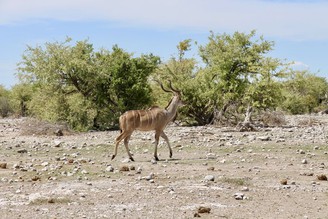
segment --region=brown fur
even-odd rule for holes
[[[172,150],[167,136],[163,131],[169,122],[176,118],[177,110],[178,106],[182,104],[181,98],[179,92],[174,92],[173,91],[174,95],[166,108],[162,109],[156,106],[152,107],[147,110],[132,110],[128,111],[121,115],[119,119],[121,134],[116,138],[116,142],[114,154],[112,157],[113,160],[117,154],[117,150],[119,143],[123,140],[128,154],[130,159],[133,160],[133,158],[129,150],[128,145],[129,140],[134,130],[148,131],[153,130],[155,131],[155,149],[154,156],[156,160],[158,160],[157,151],[157,147],[159,140],[160,135],[165,140],[169,147],[170,157],[172,157]]]

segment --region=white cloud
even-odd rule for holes
[[[301,70],[299,71],[305,70],[309,70],[309,65],[306,64],[302,62],[298,61],[294,61],[291,65],[292,69],[297,70]]]
[[[257,29],[259,33],[268,36],[287,38],[296,40],[317,39],[328,39],[328,2],[322,1],[286,1],[236,0],[118,0],[58,0],[54,1],[34,0],[0,0],[0,25],[25,21],[32,19],[48,19],[81,21],[90,20],[98,20],[113,21],[121,23],[125,25],[134,25],[149,26],[153,28],[190,28],[194,30],[208,31],[212,30],[216,32],[227,31],[249,31],[253,29]]]

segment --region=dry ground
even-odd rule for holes
[[[71,134],[64,132],[64,136],[57,137],[47,130],[47,135],[32,134],[34,129],[42,130],[42,124],[35,125],[35,121],[26,118],[18,119],[0,119],[0,218],[187,218],[199,217],[204,218],[328,218],[328,181],[323,177],[328,175],[328,116],[321,116],[293,117],[288,118],[288,126],[264,128],[256,132],[236,132],[233,128],[205,127],[179,127],[172,125],[165,130],[173,146],[173,159],[168,158],[169,153],[166,145],[162,141],[159,147],[159,156],[161,160],[157,162],[151,161],[153,154],[153,133],[135,132],[130,142],[130,150],[134,153],[135,162],[127,162],[127,154],[122,143],[118,155],[113,162],[109,157],[113,153],[115,137],[120,133],[118,131]],[[197,212],[201,206],[209,209],[209,213]]]

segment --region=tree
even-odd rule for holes
[[[283,83],[283,92],[285,99],[282,104],[282,108],[286,111],[292,114],[299,114],[310,113],[314,112],[318,108],[328,108],[324,105],[327,100],[328,88],[328,83],[325,78],[316,76],[316,75],[307,71],[295,71],[291,74],[290,78]]]
[[[273,42],[267,41],[260,37],[254,40],[256,32],[252,31],[250,34],[236,32],[232,35],[223,34],[221,35],[215,35],[211,33],[208,44],[204,46],[200,46],[200,54],[202,59],[206,65],[205,73],[213,90],[216,95],[212,95],[215,99],[212,100],[216,114],[215,116],[216,122],[222,122],[229,107],[234,106],[235,110],[251,113],[253,108],[267,108],[276,105],[273,94],[279,90],[277,85],[274,79],[284,76],[283,69],[280,69],[282,63],[277,59],[269,58],[266,54],[273,49]]]
[[[165,80],[169,79],[173,81],[177,87],[181,88],[183,92],[183,100],[186,104],[181,110],[183,117],[193,124],[204,125],[216,122],[231,122],[232,116],[236,125],[240,119],[240,113],[246,113],[245,120],[250,121],[252,110],[261,110],[276,107],[281,98],[280,91],[280,83],[276,79],[284,76],[285,69],[283,64],[279,60],[268,57],[267,53],[272,50],[273,42],[265,41],[262,37],[256,38],[254,30],[249,34],[236,32],[232,35],[225,34],[219,35],[212,33],[209,38],[209,42],[203,46],[199,46],[199,53],[204,63],[199,65],[194,58],[186,58],[184,54],[191,49],[191,40],[186,40],[179,43],[177,47],[178,51],[178,56],[172,58],[167,62],[162,65],[156,73],[161,78]]]
[[[31,99],[33,91],[32,85],[30,84],[20,83],[22,84],[18,84],[12,87],[10,96],[13,107],[14,112],[21,116],[26,116],[29,114],[27,109],[27,105],[28,103]]]
[[[23,59],[19,66],[19,75],[22,82],[33,85],[33,93],[30,101],[28,105],[28,109],[32,115],[45,119],[53,121],[66,121],[74,128],[80,129],[99,128],[103,129],[117,124],[118,115],[124,111],[130,109],[143,107],[151,103],[151,91],[147,81],[148,76],[154,71],[159,63],[159,58],[150,54],[135,58],[116,45],[113,46],[112,51],[103,49],[98,52],[95,52],[92,44],[87,41],[79,41],[74,45],[71,44],[71,39],[69,38],[64,42],[46,43],[44,47],[38,46],[34,48],[29,46],[23,56]]]

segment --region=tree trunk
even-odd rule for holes
[[[26,115],[26,105],[24,101],[22,99],[20,102],[20,113],[22,117],[25,117]]]
[[[221,124],[221,126],[224,122],[223,121],[225,112],[227,111],[228,107],[230,104],[231,103],[227,103],[220,109],[222,110],[217,111],[219,110],[215,109],[213,120],[213,122],[211,123],[218,125],[216,124]]]
[[[251,106],[248,106],[246,111],[245,114],[245,118],[243,123],[252,123],[251,117],[253,109]]]
[[[318,113],[322,115],[324,114],[328,114],[328,109],[325,110],[321,111]]]
[[[248,106],[246,111],[245,113],[245,117],[244,121],[238,124],[236,128],[240,131],[242,132],[245,131],[257,131],[257,130],[252,123],[252,119],[251,119],[253,108],[250,106]]]

